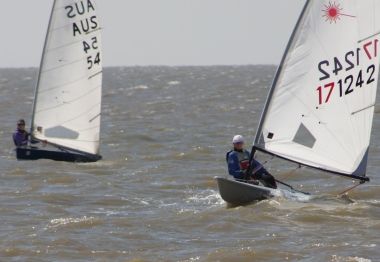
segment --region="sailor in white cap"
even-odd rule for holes
[[[243,148],[244,144],[244,138],[240,135],[235,135],[232,141],[234,148],[226,154],[226,160],[228,164],[228,170],[229,174],[233,176],[236,179],[240,179],[240,180],[244,179],[245,173],[247,169],[249,164],[250,152]],[[262,166],[256,173],[251,176],[252,180],[259,180],[267,187],[273,188],[277,188],[277,186],[274,177]],[[254,160],[253,165],[253,169],[261,165],[258,161]]]

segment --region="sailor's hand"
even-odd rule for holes
[[[252,184],[257,185],[259,185],[259,182],[255,179],[251,177],[250,178],[250,179],[252,183]]]

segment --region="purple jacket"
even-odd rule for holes
[[[16,146],[26,146],[28,143],[28,133],[25,131],[16,130],[13,134],[13,139]]]

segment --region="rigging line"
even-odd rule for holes
[[[264,162],[260,165],[255,168],[251,171],[251,174],[253,174],[253,177],[255,173],[265,165],[263,164],[265,164],[274,158],[275,157],[273,154],[272,158]]]
[[[347,192],[352,189],[366,182],[362,180],[359,182],[360,183],[356,185],[347,189],[348,190],[345,190],[337,195],[337,196],[342,195],[342,194]]]
[[[302,193],[306,195],[310,195],[310,193],[295,189],[291,186],[287,184],[277,180],[274,180],[277,182],[284,185],[289,187],[292,191],[294,191]]]
[[[276,179],[275,180],[275,181],[283,185],[288,186],[291,190],[295,191],[308,195],[310,195],[310,193],[302,191],[295,189],[290,185]]]
[[[297,167],[282,179],[281,181],[283,181],[288,177],[299,168],[300,168],[300,165]]]

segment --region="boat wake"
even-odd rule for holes
[[[273,195],[276,197],[283,197],[284,199],[294,201],[306,203],[310,202],[310,200],[314,197],[311,195],[309,195],[297,192],[291,190],[283,189],[276,189],[278,190],[273,190]]]
[[[323,195],[307,195],[302,193],[296,192],[290,190],[282,189],[276,189],[278,190],[274,190],[273,195],[276,197],[282,197],[287,200],[299,202],[304,203],[325,204],[350,204],[355,202],[355,201],[349,198],[346,194],[337,196],[325,194]]]
[[[350,204],[355,203],[355,201],[347,196],[345,193],[344,195],[340,195],[336,196],[332,195],[317,195],[313,196],[312,201],[313,203],[324,204],[328,203],[337,204]]]
[[[223,204],[225,203],[217,191],[211,189],[207,189],[207,190],[200,192],[196,192],[196,193],[191,190],[185,195],[187,195],[185,201],[188,203],[198,204],[210,206]]]

